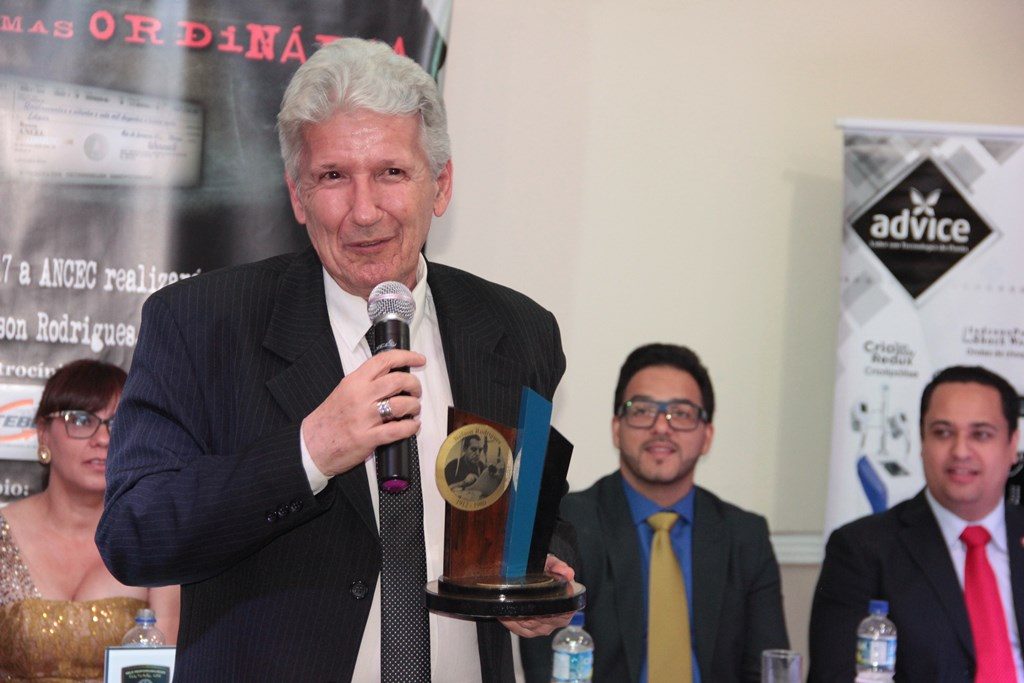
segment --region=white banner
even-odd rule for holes
[[[825,533],[854,518],[886,509],[916,493],[925,484],[920,462],[919,405],[921,392],[934,373],[950,365],[981,365],[1003,375],[1021,392],[1024,386],[1024,129],[840,120],[844,135],[844,217],[836,380]]]

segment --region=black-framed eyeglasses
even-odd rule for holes
[[[105,425],[109,432],[113,427],[114,415],[107,419],[102,419],[89,411],[81,410],[64,410],[46,416],[52,418],[60,417],[64,424],[66,432],[69,438],[78,439],[88,439],[96,434],[101,425]]]
[[[636,398],[625,401],[620,407],[618,414],[625,422],[627,426],[640,429],[647,429],[654,426],[659,414],[664,414],[670,428],[676,431],[693,431],[701,424],[707,422],[708,415],[705,409],[688,400],[668,401],[656,401],[648,399]]]

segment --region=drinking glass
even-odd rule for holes
[[[800,653],[790,650],[773,649],[762,651],[761,683],[802,683],[802,657]]]

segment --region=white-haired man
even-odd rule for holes
[[[107,505],[96,539],[113,574],[130,584],[184,583],[176,681],[512,680],[510,631],[526,636],[548,633],[568,617],[480,624],[432,615],[423,606],[423,583],[441,572],[445,504],[435,489],[433,459],[446,435],[446,410],[451,404],[498,421],[514,423],[521,384],[551,398],[565,366],[554,316],[522,295],[463,272],[425,261],[421,254],[433,217],[444,214],[452,194],[452,174],[445,111],[436,84],[420,67],[382,44],[347,38],[325,46],[297,71],[284,96],[277,123],[294,217],[307,228],[312,249],[202,276],[156,293],[145,305],[140,337],[121,407],[108,470]],[[389,351],[370,357],[366,297],[382,281],[399,281],[412,289],[417,311],[411,325],[411,351]],[[415,436],[423,465],[413,458],[413,486],[399,496],[379,493],[372,454],[376,446]],[[549,569],[571,577],[570,567],[549,557]]]

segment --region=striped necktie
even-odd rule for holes
[[[410,478],[408,488],[399,493],[379,492],[380,537],[382,550],[381,589],[381,683],[429,683],[431,676],[429,620],[425,604],[426,562],[423,526],[424,514],[417,443],[414,435],[410,440]],[[374,350],[373,327],[366,334],[370,349]]]

